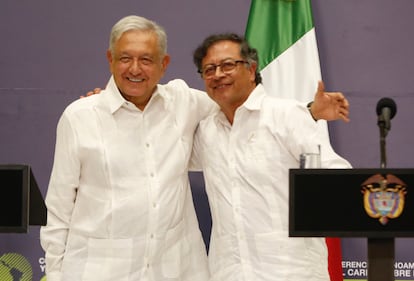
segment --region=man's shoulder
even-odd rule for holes
[[[273,97],[274,96],[266,96],[263,100],[260,109],[261,113],[260,115],[263,121],[271,127],[277,124],[283,124],[285,125],[281,127],[286,127],[296,126],[298,122],[308,114],[308,111],[305,104],[293,99]],[[281,128],[279,125],[278,128]]]
[[[269,94],[269,92],[264,88],[262,84],[259,84],[254,90],[251,94],[248,101],[250,106],[257,108],[260,107],[262,110],[265,109],[267,110],[274,109],[282,112],[286,110],[290,110],[291,108],[300,106],[301,104],[300,102],[294,99],[280,97],[274,94]]]
[[[266,94],[264,99],[265,99],[266,102],[268,102],[273,105],[286,106],[296,106],[300,104],[301,104],[298,100],[291,98],[283,98],[275,96],[270,95]]]
[[[293,110],[303,110],[303,108],[306,108],[306,104],[294,99],[286,98],[281,98],[267,95],[263,100],[262,105],[262,109],[273,110],[280,112],[289,112]]]
[[[173,79],[164,84],[160,84],[159,87],[164,90],[170,91],[181,90],[189,90],[190,88],[186,82],[182,79]]]
[[[177,104],[183,107],[191,107],[189,109],[195,111],[210,112],[216,105],[208,96],[205,92],[191,87],[182,79],[174,79],[163,85],[159,85],[158,91],[160,95],[173,104],[177,105]],[[202,115],[206,115],[203,112]]]
[[[180,79],[173,79],[166,83],[167,84],[162,84],[158,85],[161,93],[167,93],[175,95],[182,94],[198,95],[207,96],[207,94],[203,91],[190,87],[184,80]]]
[[[87,97],[82,98],[75,100],[72,102],[65,108],[64,113],[68,115],[73,115],[86,110],[90,110],[94,108],[97,104],[99,104],[103,97],[103,93],[99,93],[101,94],[94,95]]]

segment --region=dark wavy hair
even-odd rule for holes
[[[258,66],[258,57],[257,50],[251,47],[250,46],[245,38],[234,33],[224,33],[220,34],[216,34],[208,36],[202,43],[202,44],[197,47],[193,54],[193,61],[199,71],[202,67],[202,60],[206,55],[209,48],[216,43],[222,41],[231,41],[240,44],[240,53],[243,59],[245,59],[250,65],[254,62]],[[256,85],[262,82],[262,78],[257,68],[256,67],[255,80]]]

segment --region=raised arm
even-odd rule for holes
[[[312,115],[315,120],[323,119],[329,121],[341,119],[345,122],[349,122],[349,102],[341,92],[325,92],[325,87],[323,82],[319,80],[317,91],[314,98],[314,101],[308,104],[308,107]]]

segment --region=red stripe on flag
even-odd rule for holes
[[[328,250],[328,268],[330,276],[331,281],[343,281],[342,257],[341,247],[341,243],[340,238],[325,238]]]

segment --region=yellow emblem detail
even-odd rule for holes
[[[362,185],[364,208],[368,215],[373,218],[378,218],[381,224],[383,225],[387,224],[388,220],[396,218],[400,216],[404,208],[405,196],[407,192],[405,183],[395,176],[391,174],[387,174],[385,177],[379,174],[376,174],[367,179]]]

